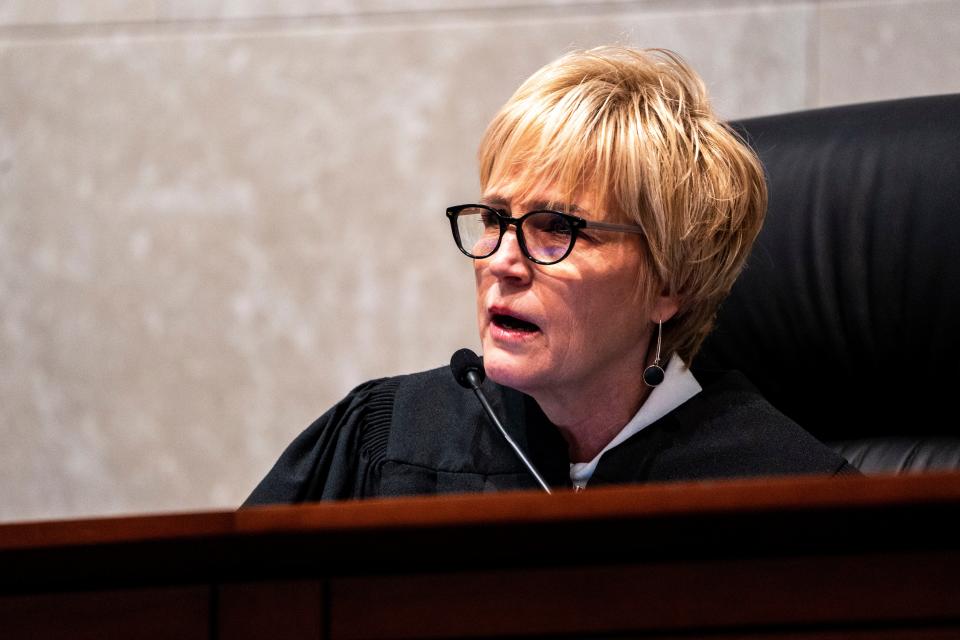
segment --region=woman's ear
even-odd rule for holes
[[[679,295],[673,294],[665,291],[655,298],[651,311],[650,321],[655,324],[661,322],[665,323],[673,317],[681,307],[681,299]]]

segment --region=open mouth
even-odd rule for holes
[[[530,333],[539,331],[541,329],[535,324],[510,315],[502,314],[494,314],[491,320],[494,325],[502,329],[509,331],[528,332]]]

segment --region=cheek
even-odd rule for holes
[[[491,285],[492,279],[488,277],[487,271],[481,262],[474,260],[475,290],[475,300],[478,326],[482,331],[486,313],[486,300],[488,291]]]
[[[633,335],[643,330],[647,307],[643,284],[638,281],[638,266],[632,263],[613,272],[597,273],[590,283],[581,287],[579,293],[579,306],[581,310],[576,319],[581,335],[586,335],[587,349],[591,340],[601,341],[606,337]]]
[[[622,317],[626,314],[634,315],[641,312],[649,306],[650,296],[650,284],[647,271],[639,254],[641,250],[625,244],[620,254],[616,260],[617,268],[605,281],[608,294],[612,299],[615,312]]]
[[[475,286],[478,305],[482,303],[483,295],[490,284],[486,284],[489,279],[485,278],[486,269],[475,260],[474,263],[474,268]]]

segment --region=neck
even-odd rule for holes
[[[570,462],[589,462],[611,441],[634,416],[649,395],[651,389],[638,379],[625,390],[623,384],[580,385],[574,393],[557,394],[553,393],[531,394],[550,421],[558,428],[567,443]]]

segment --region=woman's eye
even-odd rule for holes
[[[543,231],[556,235],[560,235],[569,236],[572,231],[570,224],[562,218],[555,216],[554,219],[547,221],[543,226]]]
[[[483,212],[481,216],[482,221],[485,227],[490,227],[499,226],[499,222],[498,218],[494,213],[490,212]]]

